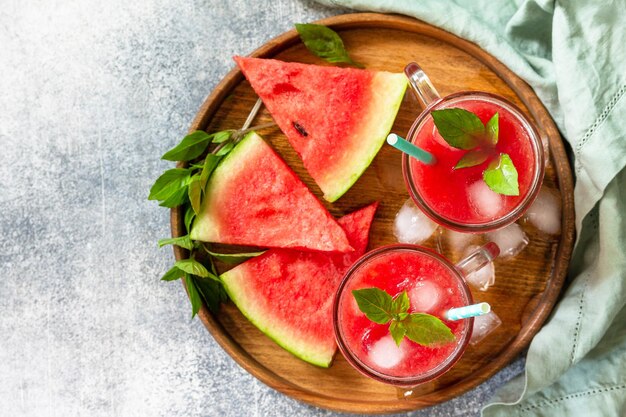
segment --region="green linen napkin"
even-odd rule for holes
[[[317,0],[323,3],[360,10],[406,14],[437,26],[475,43],[496,57],[531,85],[553,117],[572,150],[576,180],[575,197],[577,238],[566,291],[548,321],[532,341],[527,355],[526,372],[503,387],[483,410],[483,416],[626,416],[626,169],[626,1],[549,0],[509,1],[478,0],[462,2],[455,0]]]

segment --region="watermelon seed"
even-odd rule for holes
[[[293,126],[303,137],[307,137],[308,135],[308,133],[300,124],[296,122],[292,122]]]

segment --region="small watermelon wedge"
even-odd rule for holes
[[[202,206],[189,234],[191,239],[210,242],[268,247],[294,248],[320,251],[345,252],[353,251],[343,230],[330,214],[297,176],[263,139],[254,132],[249,132],[216,168],[208,181]]]
[[[329,367],[336,350],[332,319],[332,305],[335,292],[344,274],[349,268],[366,250],[369,231],[378,203],[373,204],[338,219],[355,251],[346,255],[308,252],[285,249],[271,249],[260,256],[247,261],[224,273],[220,277],[229,296],[241,311],[254,325],[284,348],[303,360],[321,367]]]
[[[351,187],[371,163],[383,144],[393,124],[407,86],[407,80],[404,74],[286,62],[270,59],[235,57],[236,62],[277,123],[301,158],[306,169],[324,193],[324,198],[331,202],[335,201]]]

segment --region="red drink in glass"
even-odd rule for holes
[[[539,192],[544,173],[543,145],[537,131],[519,108],[502,98],[492,94],[480,92],[461,92],[441,98],[419,66],[413,63],[405,69],[413,89],[427,107],[412,125],[407,139],[415,145],[434,155],[436,162],[430,166],[403,154],[403,172],[410,195],[417,205],[434,221],[448,228],[463,232],[485,232],[503,227],[517,220],[530,206]],[[455,165],[467,151],[454,148],[447,144],[438,132],[431,115],[432,110],[461,108],[476,114],[485,125],[496,112],[499,117],[499,137],[491,158],[477,166],[454,169]],[[498,194],[490,189],[483,180],[483,174],[491,161],[503,153],[508,154],[516,168],[518,175],[519,195],[514,196]]]
[[[358,370],[366,375],[384,382],[402,386],[414,386],[433,379],[447,371],[462,355],[470,338],[473,319],[449,321],[443,319],[443,314],[449,309],[472,304],[471,294],[459,272],[450,262],[430,250],[412,245],[392,245],[375,250],[365,255],[348,271],[337,293],[334,306],[334,324],[339,347],[346,359]],[[423,312],[439,317],[451,330],[455,337],[455,341],[431,347],[419,345],[405,337],[398,347],[389,333],[389,324],[378,324],[371,321],[360,310],[351,291],[371,287],[382,289],[394,297],[406,290],[410,300],[410,312]]]

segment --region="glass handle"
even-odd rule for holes
[[[404,72],[407,77],[412,90],[425,107],[431,103],[441,98],[439,94],[428,77],[418,64],[414,62],[411,62],[405,67]]]
[[[488,243],[477,249],[456,264],[456,268],[461,272],[464,277],[480,269],[494,260],[499,254],[500,250],[497,244],[493,242],[488,242]]]

